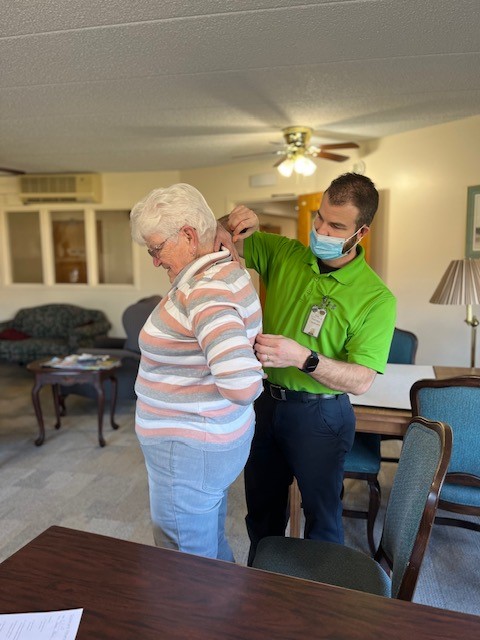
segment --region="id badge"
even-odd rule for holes
[[[322,326],[327,314],[327,310],[314,305],[311,310],[303,330],[304,333],[313,337],[317,338],[319,335]]]

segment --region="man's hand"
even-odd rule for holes
[[[362,365],[335,360],[319,354],[319,363],[315,371],[307,374],[327,388],[356,395],[361,395],[369,389],[376,375],[376,371]],[[258,334],[254,347],[258,359],[264,367],[280,368],[292,366],[301,369],[307,358],[310,354],[310,350],[291,339],[280,335],[264,334]]]
[[[234,259],[238,260],[239,256],[243,257],[243,239],[253,234],[259,227],[259,223],[258,218],[254,212],[243,205],[237,205],[230,214],[222,217],[218,220],[217,233],[213,250],[218,251],[222,245],[229,249]]]
[[[298,367],[302,367],[305,361],[310,354],[310,349],[301,345],[292,339],[279,335],[267,334],[258,334],[254,347],[258,359],[264,366],[276,368],[283,368],[291,366]]]
[[[228,227],[232,233],[232,239],[234,243],[251,235],[260,228],[258,218],[255,212],[243,205],[237,205],[231,212],[228,217]]]
[[[233,260],[238,261],[240,260],[240,256],[229,232],[223,226],[219,220],[217,226],[217,231],[214,242],[214,251],[220,251],[221,247],[223,246],[229,250]]]

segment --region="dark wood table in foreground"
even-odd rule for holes
[[[65,409],[59,393],[59,385],[69,386],[81,383],[93,385],[97,394],[98,422],[98,438],[100,447],[104,447],[106,443],[103,436],[103,420],[105,399],[104,388],[104,380],[110,379],[112,386],[110,402],[110,422],[113,429],[118,429],[118,425],[114,421],[117,387],[116,371],[121,364],[121,360],[117,358],[110,358],[115,363],[112,368],[106,369],[72,369],[49,367],[44,365],[49,359],[38,360],[28,364],[27,369],[34,374],[35,378],[32,390],[32,400],[39,428],[39,434],[34,443],[38,446],[43,444],[45,436],[44,420],[39,397],[39,393],[42,387],[48,384],[52,386],[54,406],[56,415],[55,429],[60,429],[61,405],[64,413]]]
[[[276,638],[283,640],[327,639],[334,640],[370,640],[374,638],[438,640],[477,640],[480,636],[480,617],[468,615],[380,597],[231,564],[59,527],[51,527],[0,565],[0,612],[12,613],[84,608],[77,639],[184,640],[262,640]]]

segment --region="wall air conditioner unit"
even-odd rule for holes
[[[20,197],[23,203],[58,202],[74,202],[97,203],[101,202],[102,193],[101,174],[70,174],[66,173],[64,174],[28,174],[20,176]]]

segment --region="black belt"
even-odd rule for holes
[[[272,397],[277,400],[295,402],[308,402],[322,399],[324,400],[335,399],[345,394],[337,394],[329,393],[315,394],[303,391],[294,391],[285,389],[277,385],[272,384],[265,380],[265,387]]]

